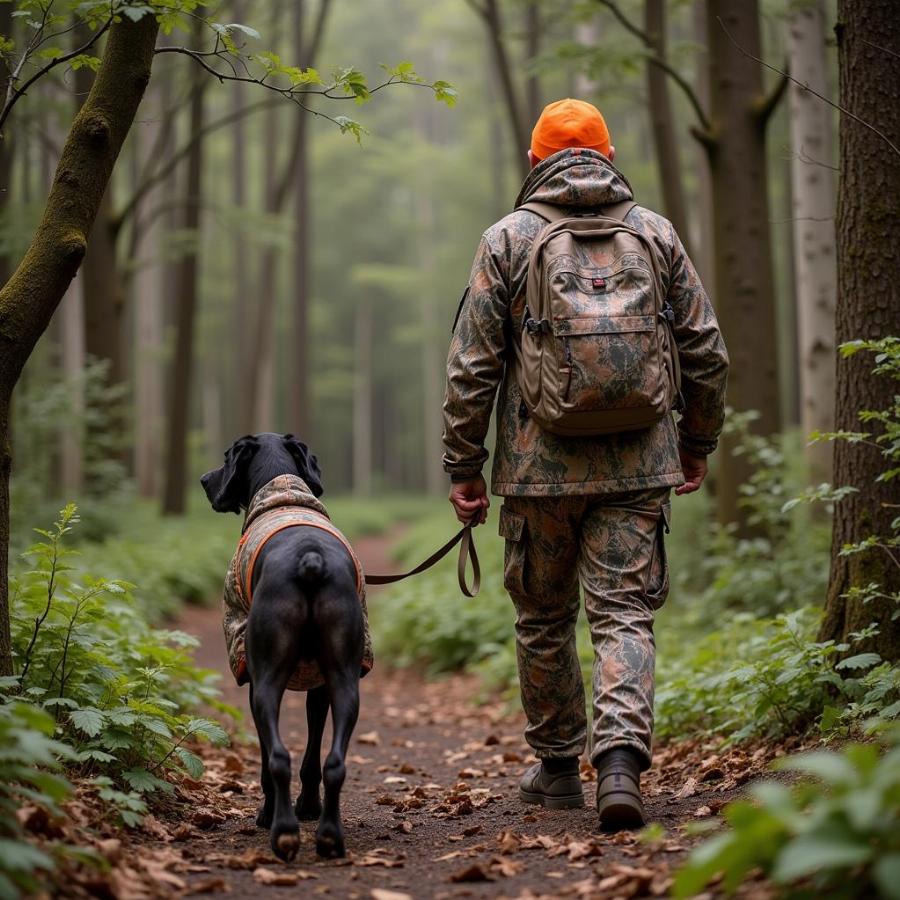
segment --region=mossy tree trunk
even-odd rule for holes
[[[900,211],[900,158],[873,131],[847,115],[840,116],[840,181],[837,226],[837,268],[836,341],[840,343],[855,339],[874,339],[897,333],[900,304],[900,250],[895,229]],[[900,661],[900,620],[891,620],[894,603],[848,601],[844,596],[851,587],[877,582],[885,593],[900,591],[900,569],[882,550],[845,557],[838,556],[842,546],[872,535],[889,536],[900,505],[900,480],[877,483],[875,479],[886,465],[879,451],[870,445],[839,442],[834,447],[833,483],[859,488],[838,505],[834,520],[831,575],[820,639],[842,640],[875,621],[881,633],[856,650],[871,650],[892,661]],[[900,144],[900,84],[896,56],[900,49],[900,20],[894,0],[840,0],[836,30],[838,41],[840,96],[842,107],[878,129],[895,144]],[[835,428],[860,431],[859,410],[882,410],[891,407],[897,384],[872,373],[872,355],[862,353],[838,361],[836,376]]]
[[[116,160],[149,80],[158,26],[154,16],[146,16],[137,22],[124,20],[111,26],[101,65],[89,97],[75,119],[66,139],[42,219],[22,261],[0,293],[0,675],[13,674],[9,634],[8,577],[10,444],[9,439],[9,411],[12,392],[33,349],[45,329],[83,259],[88,239]]]

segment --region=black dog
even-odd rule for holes
[[[299,849],[299,820],[317,820],[316,845],[318,855],[329,857],[345,855],[339,800],[345,776],[345,755],[359,712],[359,678],[364,649],[364,624],[357,589],[357,568],[343,542],[317,527],[299,525],[276,532],[262,545],[252,570],[252,601],[245,631],[246,664],[250,686],[250,703],[259,738],[262,760],[261,782],[264,798],[256,824],[271,830],[271,849],[280,859],[293,860]],[[202,476],[201,482],[215,511],[239,513],[250,505],[255,493],[279,475],[297,475],[317,498],[323,491],[319,466],[304,444],[289,435],[264,433],[239,439],[225,454],[225,465]],[[291,801],[291,758],[279,735],[278,724],[282,695],[299,661],[316,660],[326,684],[307,692],[308,743],[300,770],[301,791],[295,806]],[[333,743],[322,770],[321,743],[329,707],[333,722]],[[319,786],[324,779],[324,807],[320,801]]]

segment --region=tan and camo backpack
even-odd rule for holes
[[[534,212],[549,222],[536,238],[531,251],[526,290],[526,308],[515,345],[518,381],[523,399],[522,410],[547,431],[565,436],[590,436],[647,428],[669,415],[680,399],[680,369],[672,325],[673,309],[664,299],[656,254],[649,239],[622,221],[635,203],[627,201],[587,214],[573,214],[551,204],[527,203],[518,208]]]

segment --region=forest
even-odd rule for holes
[[[900,5],[886,0],[0,0],[0,872],[0,899],[55,896],[139,900],[207,894],[411,898],[900,897],[900,97]],[[347,857],[323,860],[306,821],[292,860],[255,825],[267,771],[247,691],[234,685],[222,632],[222,586],[242,530],[238,517],[213,514],[199,480],[239,437],[266,432],[294,435],[318,457],[328,517],[352,543],[367,573],[408,572],[458,531],[442,463],[447,356],[482,234],[511,211],[528,172],[532,129],[547,104],[564,97],[589,101],[601,111],[635,202],[669,220],[709,294],[730,357],[724,430],[701,491],[674,497],[664,556],[669,596],[657,614],[653,766],[640,777],[649,824],[609,835],[597,828],[595,767],[581,758],[585,809],[523,807],[516,788],[535,751],[525,740],[514,604],[507,593],[499,496],[472,535],[481,561],[481,593],[463,596],[453,557],[400,584],[369,588],[368,607],[376,667],[361,683],[361,717],[348,746],[342,801]],[[297,765],[309,732],[302,694],[286,693],[281,732]],[[583,609],[577,627],[577,650],[589,706],[595,650]]]

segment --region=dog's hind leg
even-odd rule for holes
[[[268,751],[260,738],[260,748],[261,766],[260,781],[264,796],[264,800],[259,809],[256,820],[257,827],[269,829],[272,823],[274,802],[274,790],[268,767]],[[253,707],[253,686],[251,681],[249,688],[251,711]]]
[[[316,833],[316,850],[319,855],[325,857],[342,857],[346,853],[340,811],[340,793],[346,776],[345,759],[350,739],[358,717],[359,709],[359,668],[357,663],[336,672],[329,671],[327,675],[333,722],[333,740],[331,749],[325,761],[323,777],[324,783],[324,807]]]
[[[329,705],[328,687],[323,686],[307,692],[306,705],[308,732],[308,740],[300,771],[301,791],[294,808],[299,820],[314,821],[319,820],[322,810],[320,795],[320,785],[322,780],[321,757],[321,746]]]
[[[265,754],[273,796],[271,829],[270,833],[272,852],[282,860],[289,861],[295,857],[299,849],[299,826],[291,801],[291,757],[281,739],[278,728],[279,709],[290,671],[277,668],[263,672],[254,684],[252,711],[260,739],[261,751]]]

